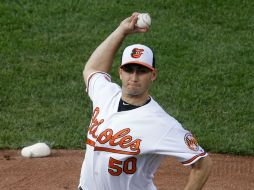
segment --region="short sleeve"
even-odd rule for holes
[[[174,157],[180,162],[184,165],[190,165],[194,163],[201,158],[206,156],[208,155],[198,143],[194,136],[193,137],[192,133],[186,130],[178,123],[174,126],[174,127],[169,130],[168,131],[160,140],[155,149],[157,154],[169,155]]]
[[[86,90],[90,98],[93,102],[95,102],[99,100],[108,99],[113,96],[120,91],[120,87],[116,84],[111,82],[111,78],[110,75],[104,72],[96,72],[90,74],[87,79],[87,83],[88,85]]]

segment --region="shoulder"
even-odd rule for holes
[[[152,98],[150,99],[152,99],[149,106],[150,113],[153,118],[157,121],[161,123],[161,125],[168,126],[172,126],[170,127],[177,126],[181,127],[181,124],[172,116],[168,113]]]
[[[109,98],[110,96],[114,96],[114,94],[119,93],[119,92],[121,89],[118,85],[112,82],[111,81],[111,77],[108,73],[100,72],[94,72],[89,75],[87,79],[87,88],[86,90],[89,96],[92,100],[99,98]]]
[[[87,86],[87,90],[89,89],[90,83],[92,83],[98,80],[99,78],[103,83],[103,81],[106,82],[111,82],[111,77],[108,73],[102,72],[94,72],[92,73],[87,77],[86,82]]]

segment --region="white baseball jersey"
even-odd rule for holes
[[[197,143],[197,142],[190,132],[185,130],[177,121],[163,110],[155,100],[151,99],[149,103],[133,110],[118,112],[119,101],[122,95],[121,88],[117,84],[112,83],[108,74],[98,72],[89,76],[88,83],[88,93],[93,103],[93,113],[87,136],[87,142],[85,158],[82,166],[79,186],[84,190],[157,190],[153,183],[153,177],[161,161],[164,157],[169,155],[174,157],[185,165],[189,165],[195,162],[202,157],[208,156],[207,154]]]

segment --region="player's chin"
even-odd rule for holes
[[[137,95],[141,92],[138,91],[141,91],[137,88],[133,87],[130,87],[126,89],[127,93],[127,94],[132,95]]]
[[[129,96],[134,96],[132,97],[136,96],[134,97],[139,96],[143,93],[138,89],[130,89],[132,90],[128,90],[127,93]]]
[[[124,88],[123,89],[123,93],[129,96],[138,96],[143,93],[142,92],[142,91],[140,87],[134,86],[128,86]]]

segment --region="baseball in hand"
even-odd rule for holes
[[[140,28],[148,28],[151,24],[151,18],[149,14],[147,13],[141,13],[138,15],[138,19],[136,25],[136,26]]]

